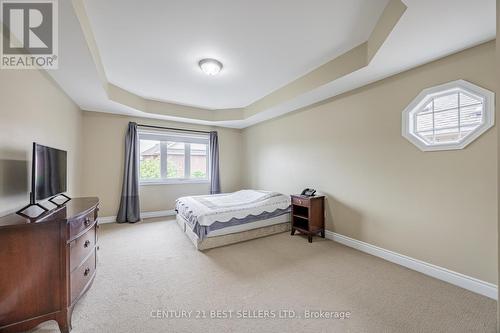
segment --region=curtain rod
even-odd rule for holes
[[[203,133],[208,134],[211,132],[209,131],[203,131],[197,130],[183,129],[167,127],[158,126],[148,125],[137,124],[138,127],[152,128],[161,129],[171,130],[178,131],[188,132]]]

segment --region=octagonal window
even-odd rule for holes
[[[459,80],[442,85],[426,89],[419,94],[403,112],[403,136],[422,150],[438,150],[461,149],[477,138],[494,124],[494,94],[490,91],[463,80]]]

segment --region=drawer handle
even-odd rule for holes
[[[84,222],[85,226],[88,226],[90,223],[90,218],[88,217],[86,217]]]
[[[87,267],[84,272],[84,276],[87,276],[90,272],[90,268]]]
[[[86,248],[90,245],[90,241],[88,240],[86,240],[84,244],[84,248]]]

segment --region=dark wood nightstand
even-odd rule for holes
[[[314,196],[310,197],[301,195],[291,195],[292,211],[292,220],[291,235],[294,235],[296,230],[304,234],[308,235],[308,240],[311,244],[313,235],[320,234],[323,239],[325,237],[324,216],[324,196]]]

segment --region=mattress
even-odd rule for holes
[[[176,217],[176,221],[189,240],[192,242],[196,249],[202,251],[214,248],[228,245],[250,240],[289,231],[290,229],[290,222],[272,224],[272,222],[268,222],[269,225],[261,227],[256,227],[256,224],[252,225],[257,228],[241,231],[223,235],[216,235],[212,234],[211,237],[208,237],[201,239],[193,232],[187,224],[187,222],[179,213]],[[285,215],[278,218],[274,218],[276,222],[279,219],[290,219],[289,215]]]
[[[290,222],[290,214],[284,214],[279,216],[268,219],[259,220],[254,222],[246,223],[227,227],[211,231],[210,230],[206,236],[207,238],[236,233],[245,231],[274,225],[283,223]],[[177,219],[177,222],[184,232],[188,227],[192,232],[193,231],[185,219],[181,220]]]
[[[192,196],[179,198],[176,203],[176,210],[178,214],[182,216],[185,221],[187,227],[201,239],[214,235],[221,235],[243,231],[279,223],[283,223],[283,221],[289,221],[290,203],[290,198],[277,192],[250,190],[243,190],[232,193],[228,193],[216,195]]]

